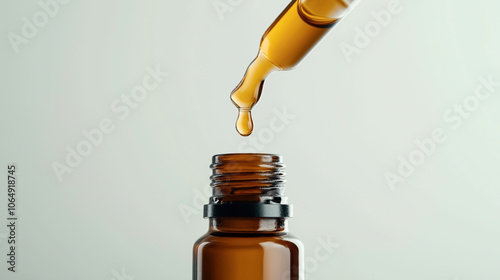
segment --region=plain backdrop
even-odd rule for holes
[[[307,279],[378,280],[500,280],[500,159],[500,109],[500,34],[499,1],[432,0],[400,0],[400,11],[382,26],[374,18],[392,2],[387,0],[362,1],[312,51],[295,70],[273,73],[266,82],[262,98],[254,109],[255,132],[248,138],[240,137],[233,128],[237,111],[228,98],[257,52],[262,34],[287,4],[286,0],[95,1],[72,0],[49,7],[50,15],[41,7],[50,1],[1,1],[0,17],[0,187],[0,279],[121,280],[191,279],[192,243],[208,229],[208,221],[202,218],[201,205],[206,202],[212,154],[249,151],[282,154],[287,165],[287,195],[296,212],[290,223],[291,232],[305,242]],[[8,272],[7,164],[17,164],[17,273]],[[147,91],[127,114],[116,109],[151,76],[151,70],[167,73],[153,89]],[[91,133],[104,121],[114,129],[89,147],[83,131]],[[66,157],[79,148],[86,155],[67,166]],[[359,33],[369,29],[369,41],[360,45]],[[428,144],[436,129],[442,141]],[[347,56],[343,47],[356,46],[356,52]],[[67,167],[59,178],[53,166]],[[37,22],[36,31],[25,26]],[[335,246],[321,248],[326,240]],[[395,179],[391,188],[386,176]],[[489,91],[483,80],[490,81]]]

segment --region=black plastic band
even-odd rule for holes
[[[204,209],[203,214],[204,218],[231,217],[247,217],[270,218],[283,218],[292,217],[292,206],[283,204],[274,204],[252,203],[234,203],[232,204],[212,204],[204,205]]]

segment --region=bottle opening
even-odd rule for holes
[[[253,217],[270,218],[291,217],[291,206],[286,204],[287,199],[284,195],[285,174],[284,170],[285,166],[282,161],[282,157],[274,154],[262,154],[243,153],[239,154],[221,154],[213,156],[211,165],[212,173],[211,179],[212,195],[209,200],[209,204],[204,206],[204,218],[221,217]]]

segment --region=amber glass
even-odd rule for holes
[[[288,233],[288,221],[291,211],[268,211],[287,206],[284,194],[284,167],[279,156],[264,154],[230,154],[214,156],[212,166],[213,172],[212,179],[213,195],[210,199],[209,205],[215,208],[222,207],[220,211],[205,211],[205,216],[209,217],[209,227],[208,232],[195,242],[193,255],[193,280],[304,280],[303,261],[303,244]],[[253,211],[244,211],[248,208]]]
[[[237,131],[244,136],[250,135],[253,129],[251,110],[258,101],[260,97],[265,78],[273,71],[290,69],[297,65],[318,42],[345,14],[352,5],[353,0],[293,0],[266,31],[261,40],[259,51],[257,56],[249,66],[243,78],[231,94],[231,100],[238,109],[238,118],[236,124]]]

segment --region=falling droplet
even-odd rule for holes
[[[240,108],[238,112],[238,117],[236,123],[236,128],[239,134],[243,136],[248,136],[252,133],[253,129],[253,122],[250,110],[245,108]]]

